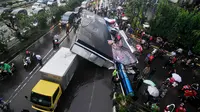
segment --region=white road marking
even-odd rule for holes
[[[29,76],[26,77],[25,80],[17,88],[14,93],[9,97],[9,99],[8,99],[9,102],[12,102],[13,99],[15,98],[19,93],[25,87],[26,84],[28,84],[28,83],[39,70],[41,68],[41,66],[39,66],[39,64],[37,64],[37,66],[29,73]],[[44,60],[43,62],[44,62],[44,65],[48,61],[49,57],[51,57],[52,55],[55,54],[55,53],[50,54],[53,49],[52,47],[49,52],[43,57],[43,60]],[[65,38],[65,36],[64,36],[61,39]],[[62,44],[64,41],[61,42],[60,44]],[[45,60],[46,57],[48,58]],[[49,53],[50,55],[48,56]],[[21,86],[23,84],[23,86]],[[18,92],[17,90],[19,90]],[[48,57],[47,56],[48,56]],[[39,66],[39,67],[38,66]],[[37,68],[37,69],[36,69]],[[30,76],[30,77],[29,76]],[[29,77],[29,78],[28,77]],[[24,84],[23,83],[24,83]],[[21,87],[21,88],[20,87]],[[20,88],[20,89],[19,88]],[[17,92],[16,92],[17,91]],[[93,97],[93,96],[92,96]],[[91,108],[91,107],[90,108]]]
[[[20,87],[21,85],[20,85],[14,90],[17,91]]]
[[[31,47],[42,38],[48,34],[51,30],[50,30],[42,36],[37,40],[26,48],[26,50],[30,48]],[[17,55],[17,56],[8,62],[9,63],[10,63],[18,57],[20,55]],[[56,25],[52,30],[56,28],[58,25]],[[20,51],[20,50],[19,49],[19,51]]]
[[[96,86],[95,80],[97,75],[97,68],[96,71],[94,79],[94,82],[92,90],[92,94],[90,100],[88,112],[90,112],[91,111],[92,103],[94,95],[94,91]]]

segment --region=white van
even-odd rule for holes
[[[81,5],[82,8],[87,8],[88,1],[87,3],[87,1],[83,1]]]

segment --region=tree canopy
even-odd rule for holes
[[[200,50],[198,40],[199,42],[200,38],[200,12],[199,12],[195,10],[189,11],[183,8],[182,8],[175,4],[171,4],[167,2],[161,2],[158,6],[158,7],[155,18],[151,21],[150,25],[151,27],[150,31],[152,35],[159,36],[160,36],[167,39],[169,41],[181,46],[181,47],[188,48],[194,47],[194,51],[198,51]],[[195,50],[198,49],[199,49],[199,50]]]

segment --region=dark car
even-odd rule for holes
[[[28,13],[26,9],[24,8],[18,8],[14,10],[10,13],[13,15],[23,14],[24,15],[28,15]]]
[[[61,16],[61,20],[60,21],[61,25],[66,25],[68,23],[70,15],[74,13],[75,12],[69,11],[68,11],[65,13],[63,14],[65,15]]]
[[[0,9],[0,15],[3,17],[7,17],[9,14],[10,16],[10,14],[13,10],[9,8],[4,8]]]

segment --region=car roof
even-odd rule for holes
[[[41,4],[43,3],[37,2],[33,3],[36,4]]]
[[[32,90],[32,92],[34,92],[42,95],[49,96],[53,96],[53,95],[59,86],[59,84],[52,82],[44,80],[40,80],[35,86]]]
[[[73,11],[68,11],[63,14],[65,15],[69,15],[75,12]]]
[[[40,10],[45,10],[42,8],[35,8],[33,11],[34,14],[38,13]]]
[[[15,14],[17,14],[19,11],[24,10],[28,11],[24,8],[19,8],[15,9],[10,13]]]
[[[6,10],[12,10],[9,8],[0,8],[0,14],[4,12]]]

